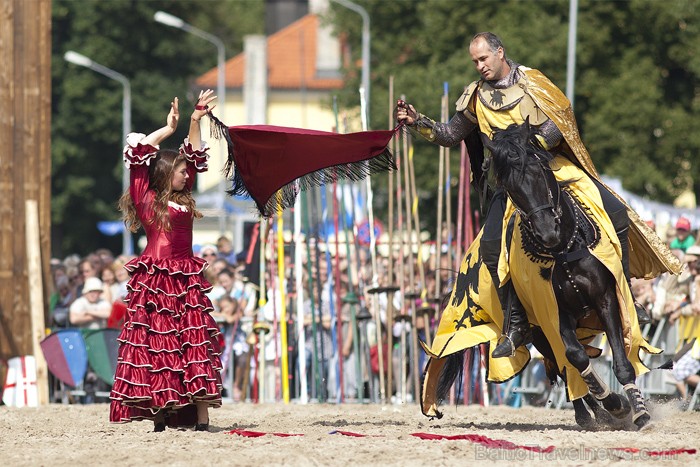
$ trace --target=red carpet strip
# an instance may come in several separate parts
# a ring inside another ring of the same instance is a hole
[[[542,453],[550,453],[557,449],[553,446],[544,447],[529,445],[518,445],[506,440],[493,439],[482,435],[471,434],[453,435],[443,435],[419,432],[410,434],[421,439],[432,440],[466,440],[494,449],[500,449],[513,450],[520,449],[533,452]],[[635,448],[609,448],[610,451],[618,451],[626,453],[642,453],[646,456],[651,457],[663,457],[674,456],[680,454],[696,454],[697,450],[693,448],[683,448],[667,450],[651,450]],[[277,433],[262,432],[239,429],[235,429],[225,433],[234,435],[233,434],[245,437],[255,438],[270,435],[281,437],[304,436],[303,434]],[[337,434],[350,437],[383,437],[383,435],[368,435],[349,431],[335,430],[328,433],[332,435]]]
[[[329,434],[338,434],[351,437],[383,437],[383,435],[367,435],[354,432],[338,430],[334,430],[334,431],[329,432]]]
[[[229,431],[225,433],[234,435],[233,434],[241,436],[254,438],[264,436],[268,434],[281,437],[303,436],[303,434],[274,433],[260,432],[247,430],[237,429]]]
[[[539,446],[525,445],[517,445],[509,441],[493,439],[482,435],[469,434],[459,435],[444,435],[425,433],[412,433],[411,435],[421,439],[436,440],[444,439],[447,440],[467,440],[490,448],[499,449],[506,449],[510,450],[521,449],[534,452],[543,453],[553,452],[555,448],[554,446],[550,446],[543,448]]]

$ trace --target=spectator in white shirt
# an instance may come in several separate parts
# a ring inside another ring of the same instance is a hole
[[[106,327],[106,322],[110,315],[111,311],[111,304],[102,297],[103,291],[103,284],[101,280],[96,277],[88,277],[84,283],[82,296],[78,298],[71,304],[69,314],[69,320],[72,326],[83,328],[97,329]]]

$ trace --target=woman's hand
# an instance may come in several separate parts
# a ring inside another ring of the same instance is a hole
[[[201,133],[199,121],[202,117],[215,108],[215,104],[209,107],[209,103],[213,101],[217,96],[213,95],[213,91],[209,89],[205,91],[200,91],[198,99],[193,112],[192,112],[188,137],[193,148],[198,149],[202,148]]]
[[[174,133],[177,127],[179,119],[179,114],[178,99],[176,96],[171,102],[171,106],[166,122],[166,126],[170,128],[170,130]]]
[[[418,115],[414,107],[403,100],[398,100],[395,113],[396,114],[396,118],[399,123],[403,123],[410,126],[414,125],[417,119]]]
[[[200,91],[198,99],[191,117],[191,119],[197,122],[205,115],[216,107],[216,105],[209,106],[209,103],[216,99],[218,96],[213,95],[214,91],[209,89],[205,91]]]
[[[176,130],[179,119],[178,99],[176,96],[171,102],[170,110],[166,119],[166,125],[151,133],[141,140],[141,144],[149,144],[154,146],[158,146],[163,141],[173,134]]]

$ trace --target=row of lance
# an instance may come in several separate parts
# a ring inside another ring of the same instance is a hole
[[[367,379],[369,398],[379,402],[387,402],[396,386],[397,397],[406,402],[410,391],[415,401],[420,393],[420,350],[417,319],[422,316],[424,327],[423,337],[426,345],[431,346],[433,323],[439,322],[439,314],[447,296],[439,292],[451,284],[443,284],[440,268],[447,267],[454,278],[459,268],[463,252],[473,239],[476,228],[469,199],[469,166],[464,143],[460,154],[459,181],[452,183],[450,148],[439,147],[437,196],[436,245],[431,257],[436,286],[429,291],[426,282],[425,245],[421,239],[421,223],[414,165],[412,136],[405,127],[392,138],[390,146],[399,170],[387,173],[388,213],[387,218],[389,259],[386,270],[378,271],[371,177],[367,177],[365,190],[371,265],[371,274],[362,266],[354,209],[345,210],[348,194],[354,198],[362,187],[340,181],[331,186],[302,192],[293,211],[294,258],[289,276],[285,270],[284,218],[280,210],[273,218],[260,220],[260,273],[259,308],[265,306],[269,297],[274,296],[274,322],[266,322],[259,316],[248,339],[257,368],[255,391],[264,392],[265,359],[258,356],[259,348],[264,349],[267,338],[281,341],[274,362],[280,369],[276,392],[286,404],[290,399],[290,382],[288,330],[287,302],[296,298],[297,347],[300,351],[297,388],[302,403],[314,396],[321,401],[325,392],[319,367],[333,350],[323,348],[319,329],[323,282],[331,279],[331,296],[326,298],[333,319],[332,339],[339,356],[344,342],[340,307],[349,306],[357,394],[345,394],[343,380],[343,357],[336,358],[337,399],[340,403],[347,397],[363,400],[366,395],[363,382]],[[303,294],[311,299],[312,368],[308,370],[303,353],[306,338],[303,327]],[[400,323],[398,381],[394,381],[392,350],[395,344],[392,330],[395,323]],[[370,344],[373,340],[377,344],[378,378],[373,377],[370,371]],[[344,246],[347,265],[347,292],[341,290],[340,253]],[[392,76],[389,82],[389,129],[394,127],[393,113],[395,101]],[[330,241],[319,226],[327,226],[332,221],[334,228],[335,254],[331,255]],[[448,95],[446,84],[441,99],[441,120],[448,120]],[[379,294],[386,294],[386,324],[381,323]],[[296,280],[295,295],[290,298],[285,286],[287,276]],[[458,185],[456,216],[452,212],[452,187]],[[303,223],[306,234],[306,248],[301,247],[301,227]],[[395,310],[393,297],[397,292],[401,295],[400,307]],[[312,370],[312,388],[307,387],[305,374]],[[332,192],[332,210],[328,205],[327,190]],[[365,298],[373,296],[370,312]],[[343,247],[337,233],[345,232]],[[394,252],[399,252],[400,261],[394,264]],[[328,276],[321,277],[322,262]],[[368,378],[363,375],[362,364],[368,372]],[[319,246],[325,242],[324,252]],[[452,228],[455,216],[456,228]]]

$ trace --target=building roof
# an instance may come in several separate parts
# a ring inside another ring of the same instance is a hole
[[[267,38],[267,54],[268,88],[273,89],[291,89],[330,90],[342,88],[343,80],[339,78],[318,77],[316,68],[317,48],[317,33],[319,22],[317,15],[309,14],[277,32]],[[225,62],[225,84],[227,88],[242,88],[245,72],[245,53],[243,52]],[[217,68],[214,68],[198,78],[196,84],[202,87],[216,88],[217,83]]]

